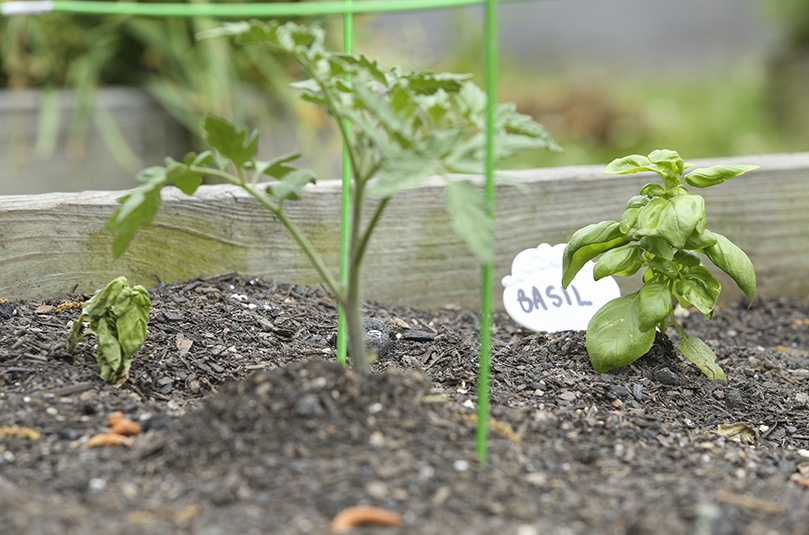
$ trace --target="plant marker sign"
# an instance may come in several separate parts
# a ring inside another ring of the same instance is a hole
[[[517,323],[531,330],[553,332],[568,330],[585,330],[591,317],[606,303],[621,296],[620,290],[613,277],[605,277],[597,281],[593,280],[594,261],[587,262],[566,289],[562,287],[562,257],[566,244],[551,245],[545,242],[537,247],[520,252],[512,262],[511,274],[501,279],[504,287],[503,300],[506,311]]]

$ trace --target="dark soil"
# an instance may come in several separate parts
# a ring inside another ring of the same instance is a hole
[[[332,517],[355,504],[377,505],[402,514],[404,526],[356,528],[355,533],[414,534],[809,534],[809,300],[783,299],[720,307],[709,324],[697,313],[682,320],[687,330],[703,338],[716,351],[729,382],[712,382],[675,352],[671,341],[661,335],[651,353],[624,369],[600,375],[590,367],[582,332],[529,333],[501,315],[495,318],[492,366],[492,401],[488,465],[480,467],[474,447],[478,318],[474,312],[452,309],[421,311],[369,303],[364,313],[382,320],[391,331],[391,346],[369,381],[361,382],[335,362],[336,305],[320,288],[289,286],[253,278],[227,275],[152,288],[153,307],[146,344],[136,355],[129,380],[119,389],[98,379],[92,336],[84,339],[76,356],[63,350],[69,322],[78,318],[79,308],[52,308],[87,295],[36,303],[13,303],[16,314],[0,322],[0,534],[56,534],[327,534]],[[141,423],[143,431],[130,446],[87,448],[88,438],[107,429],[106,418],[114,410]],[[719,433],[720,425],[739,424],[741,442]]]

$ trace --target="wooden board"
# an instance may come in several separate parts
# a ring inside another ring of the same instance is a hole
[[[240,189],[226,185],[204,186],[191,198],[172,188],[164,190],[164,203],[152,227],[139,233],[128,252],[118,260],[111,255],[112,236],[103,227],[123,192],[92,192],[0,197],[0,297],[8,299],[38,299],[63,296],[71,292],[91,292],[121,274],[145,286],[232,271],[262,276],[283,282],[318,283],[317,276],[281,225]],[[708,208],[708,228],[728,236],[750,255],[758,274],[759,296],[806,295],[809,291],[809,153],[700,160],[699,165],[719,163],[748,163],[761,165],[761,169],[717,187],[702,191]],[[462,241],[453,234],[445,210],[444,181],[436,177],[420,188],[406,192],[391,202],[370,247],[365,267],[364,298],[425,308],[453,304],[475,308],[479,301],[480,269]],[[525,170],[507,173],[527,187],[527,193],[509,185],[498,186],[495,290],[501,294],[500,279],[508,273],[515,254],[544,242],[563,243],[582,225],[620,217],[626,200],[654,177],[644,176],[605,176],[601,166]],[[338,266],[339,182],[328,181],[306,189],[302,201],[288,204],[288,214],[306,233],[331,267]],[[741,295],[732,283],[722,278],[729,300]],[[638,281],[620,280],[624,290],[632,290]]]

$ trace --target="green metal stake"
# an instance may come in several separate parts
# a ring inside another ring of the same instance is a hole
[[[485,53],[484,64],[485,86],[487,98],[486,123],[485,195],[487,212],[487,216],[493,223],[495,216],[495,196],[494,173],[495,164],[494,151],[494,134],[497,82],[497,21],[496,0],[487,0],[485,6]],[[487,463],[487,447],[489,408],[489,387],[491,342],[493,279],[493,264],[490,262],[482,266],[480,341],[478,383],[478,418],[476,436],[476,448],[481,466]]]
[[[340,284],[345,288],[348,283],[348,277],[350,254],[350,246],[351,172],[350,159],[348,153],[348,148],[344,140],[342,156],[342,186],[340,248]],[[346,366],[347,346],[347,334],[344,309],[340,305],[338,316],[337,359],[340,364]],[[344,52],[350,55],[353,51],[353,17],[350,11],[352,0],[344,0],[348,10],[344,15],[343,28],[344,32]],[[344,123],[346,132],[351,132],[351,122],[347,120]],[[346,80],[350,77],[346,74]]]

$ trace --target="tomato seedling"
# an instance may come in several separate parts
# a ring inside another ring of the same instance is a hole
[[[752,303],[756,288],[754,268],[747,255],[727,238],[706,228],[705,202],[703,197],[690,193],[685,184],[697,188],[712,187],[758,167],[749,165],[720,165],[684,172],[695,166],[684,162],[677,152],[670,150],[656,150],[647,156],[633,155],[613,160],[603,172],[610,174],[628,174],[646,171],[657,172],[664,184],[647,183],[638,194],[629,200],[620,221],[605,221],[582,228],[572,236],[563,254],[563,286],[567,287],[584,264],[601,254],[592,272],[596,280],[610,275],[629,276],[643,269],[643,285],[639,290],[611,301],[598,310],[587,326],[586,345],[592,364],[597,371],[604,372],[632,363],[651,349],[657,329],[665,333],[668,325],[673,325],[680,336],[679,351],[711,379],[726,380],[725,373],[716,362],[716,355],[701,339],[685,333],[674,316],[675,300],[685,307],[694,306],[710,321],[721,289],[720,283],[703,264],[700,253],[731,277]]]
[[[418,186],[430,177],[457,173],[482,175],[484,168],[486,95],[465,75],[433,72],[426,70],[383,70],[376,61],[362,55],[336,53],[326,49],[322,28],[286,23],[243,22],[227,24],[203,37],[234,36],[239,43],[262,43],[290,55],[310,79],[293,84],[303,100],[321,106],[331,116],[346,146],[351,169],[352,193],[348,277],[345,286],[334,276],[301,230],[283,211],[286,202],[299,200],[302,188],[316,180],[312,172],[294,167],[292,162],[300,155],[291,153],[268,162],[257,160],[258,134],[222,118],[208,115],[203,124],[204,137],[214,150],[188,155],[180,162],[168,158],[165,165],[145,169],[136,177],[142,184],[120,200],[122,204],[108,220],[107,229],[115,231],[114,254],[121,255],[139,227],[150,224],[161,203],[160,189],[170,181],[189,196],[195,192],[205,177],[215,177],[245,189],[283,224],[310,260],[327,288],[345,311],[350,356],[359,375],[368,375],[369,365],[360,313],[361,266],[372,234],[394,194]],[[493,230],[486,213],[484,193],[467,180],[448,180],[447,205],[455,231],[461,235],[481,261],[491,262]],[[501,159],[528,149],[559,149],[543,127],[528,116],[516,112],[513,104],[498,105],[495,130],[496,158]],[[363,216],[370,198],[374,200],[370,217]]]

